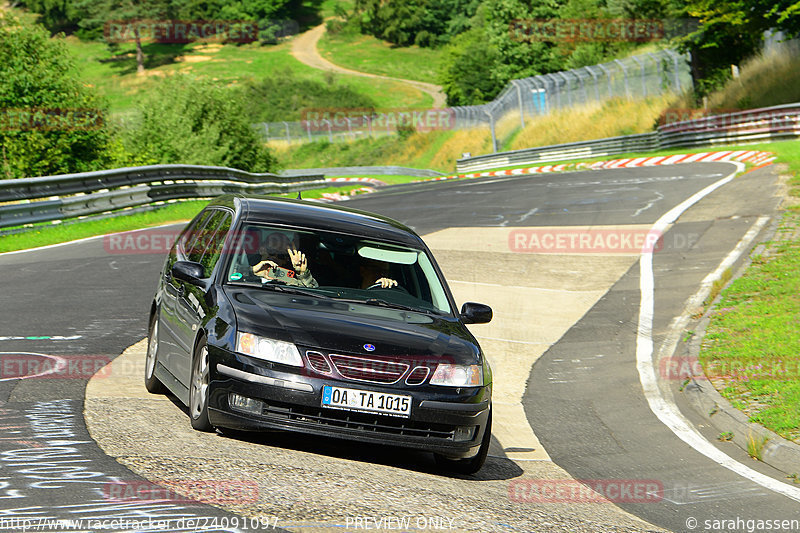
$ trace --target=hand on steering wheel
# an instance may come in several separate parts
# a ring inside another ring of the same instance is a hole
[[[386,277],[379,278],[375,283],[366,288],[368,289],[377,288],[385,288],[383,289],[397,287],[398,285],[397,281]]]

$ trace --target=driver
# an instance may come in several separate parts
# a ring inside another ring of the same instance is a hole
[[[372,287],[391,288],[398,285],[397,281],[388,277],[389,273],[389,267],[386,263],[370,259],[363,259],[359,265],[359,270],[361,278],[361,289],[367,289]]]
[[[301,286],[314,288],[319,286],[309,270],[305,254],[297,249],[296,242],[296,235],[289,236],[283,232],[275,231],[267,235],[259,247],[259,251],[250,260],[253,273],[265,280],[275,280],[283,282],[289,285]]]

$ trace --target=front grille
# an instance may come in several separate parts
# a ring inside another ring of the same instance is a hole
[[[405,381],[409,385],[419,385],[423,383],[427,378],[430,371],[429,367],[421,366],[416,366],[409,374]]]
[[[455,428],[451,425],[417,422],[402,418],[384,417],[369,414],[317,408],[272,402],[263,404],[262,416],[276,420],[286,420],[311,423],[321,426],[345,428],[369,434],[398,435],[427,438],[435,438],[453,441]]]
[[[327,361],[322,353],[313,351],[306,352],[306,356],[311,367],[318,372],[327,374],[331,372],[331,368]]]
[[[345,378],[352,380],[385,384],[392,384],[398,382],[405,374],[409,368],[409,364],[350,356],[329,354],[329,357],[338,373]]]

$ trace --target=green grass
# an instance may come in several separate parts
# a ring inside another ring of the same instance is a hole
[[[99,235],[142,228],[180,221],[187,221],[194,217],[208,202],[200,200],[194,200],[169,204],[152,211],[136,213],[112,218],[80,220],[67,222],[59,224],[38,224],[27,231],[3,236],[0,240],[0,252],[6,252],[66,242]]]
[[[430,96],[404,83],[339,74],[333,74],[314,69],[299,62],[290,53],[290,43],[264,46],[258,44],[206,46],[199,44],[145,44],[144,49],[146,56],[147,75],[137,75],[133,43],[124,43],[112,52],[105,44],[97,42],[84,42],[70,36],[65,42],[77,59],[76,63],[86,83],[97,88],[107,99],[112,113],[123,113],[132,107],[137,94],[155,87],[155,78],[181,72],[206,77],[225,85],[235,85],[250,79],[257,80],[289,70],[297,77],[327,84],[338,83],[370,98],[380,108],[407,107],[429,107],[433,104]]]
[[[800,318],[800,241],[796,232],[800,226],[800,213],[792,209],[786,213],[777,239],[769,244],[767,253],[756,258],[743,276],[734,281],[728,288],[722,291],[722,297],[714,310],[702,344],[700,359],[708,375],[718,386],[722,395],[749,415],[751,421],[759,423],[786,438],[800,441]]]
[[[436,83],[442,54],[440,50],[415,46],[407,47],[397,47],[371,36],[344,33],[332,34],[326,32],[319,41],[318,50],[324,58],[338,65],[349,69],[397,78]]]
[[[747,414],[752,422],[758,423],[788,439],[800,442],[800,212],[800,204],[787,208],[775,239],[766,245],[765,252],[751,257],[752,261],[745,273],[722,291],[720,300],[712,313],[700,354],[700,360],[709,376],[723,395],[735,406]],[[800,194],[800,141],[784,141],[754,146],[775,153],[790,175],[790,192],[796,201]]]

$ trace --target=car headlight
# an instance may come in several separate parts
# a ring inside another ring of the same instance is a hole
[[[237,340],[236,351],[245,355],[272,362],[288,365],[302,367],[303,363],[300,353],[294,344],[258,336],[250,333],[237,332]]]
[[[438,385],[458,387],[470,387],[483,385],[483,374],[481,365],[463,365],[439,364],[430,380],[430,385]]]

